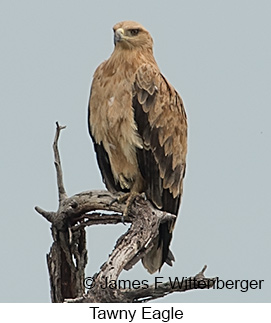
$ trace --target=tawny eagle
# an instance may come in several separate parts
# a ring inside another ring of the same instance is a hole
[[[108,190],[114,193],[118,192],[145,193],[147,197],[157,208],[168,212],[177,215],[183,188],[183,179],[185,174],[187,146],[187,121],[183,102],[179,94],[161,73],[153,55],[153,41],[148,31],[138,23],[130,21],[125,21],[116,24],[113,28],[114,34],[114,50],[109,59],[100,64],[94,73],[89,102],[88,119],[89,131],[93,141],[97,157],[98,164],[105,184]],[[165,262],[171,265],[174,258],[169,248],[175,221],[160,224],[158,237],[153,248],[142,260],[144,266],[151,273],[156,272]]]

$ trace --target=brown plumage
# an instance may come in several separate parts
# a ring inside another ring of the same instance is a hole
[[[185,111],[181,97],[161,73],[153,56],[153,41],[147,30],[140,24],[130,21],[117,23],[113,28],[115,47],[111,57],[100,65],[95,72],[91,89],[88,120],[90,134],[93,140],[98,162],[106,186],[110,192],[145,192],[148,199],[158,208],[177,215],[181,198],[186,161],[187,145],[187,124]],[[143,264],[150,273],[154,273],[166,262],[171,266],[174,258],[169,249],[174,223],[160,224],[159,234],[154,248],[142,260]]]

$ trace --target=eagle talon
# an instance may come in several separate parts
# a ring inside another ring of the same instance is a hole
[[[125,208],[123,212],[123,217],[124,217],[128,216],[132,205],[137,197],[140,196],[141,196],[141,194],[136,192],[132,192],[125,194],[119,198],[123,199],[121,200],[126,200],[126,203]]]
[[[122,224],[126,226],[125,219],[125,217],[122,213],[121,220]]]
[[[128,192],[130,193],[125,193],[118,197],[113,199],[109,204],[109,206],[110,206],[116,202],[120,204],[126,203],[124,210],[122,214],[122,223],[124,223],[124,219],[129,215],[130,209],[135,199],[139,196],[141,196],[141,194],[136,192]]]
[[[109,207],[113,205],[114,203],[119,202],[118,198],[113,198],[115,199],[112,199],[108,205]]]
[[[123,194],[118,197],[112,199],[108,205],[108,206],[112,206],[115,203],[121,204],[125,202],[128,198],[130,194],[131,193],[125,193]]]

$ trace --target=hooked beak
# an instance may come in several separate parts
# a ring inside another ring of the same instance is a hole
[[[114,45],[116,45],[116,43],[122,41],[124,37],[124,30],[121,28],[120,28],[116,30],[114,34]]]

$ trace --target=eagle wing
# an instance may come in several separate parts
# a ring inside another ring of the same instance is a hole
[[[95,88],[96,83],[95,85],[96,78],[94,76],[94,80],[91,88],[88,107],[88,130],[93,142],[95,153],[96,151],[96,156],[99,168],[101,172],[103,181],[110,192],[117,192],[121,191],[121,188],[119,184],[115,181],[113,176],[111,167],[109,157],[106,151],[102,142],[99,142],[99,143],[95,140],[91,125],[90,119],[91,111],[90,101],[91,99],[93,86]]]
[[[104,82],[110,81],[110,78],[106,78],[103,71],[105,63],[104,61],[96,70],[94,75],[92,84],[90,92],[88,108],[88,127],[89,133],[92,139],[94,147],[99,168],[100,169],[103,181],[107,188],[110,192],[115,193],[122,191],[127,192],[128,190],[121,188],[120,184],[115,179],[113,175],[110,159],[108,154],[105,148],[104,143],[100,135],[100,131],[97,130],[103,130],[107,125],[105,119],[107,118],[99,111],[102,111],[101,107],[104,105],[106,100],[103,95],[104,93]],[[96,127],[96,132],[95,134],[94,127],[96,123]]]
[[[156,66],[148,64],[143,64],[137,71],[133,88],[133,105],[135,120],[138,128],[138,132],[143,140],[143,149],[137,148],[137,157],[140,170],[146,184],[146,192],[147,198],[153,202],[158,208],[170,213],[177,215],[180,203],[180,199],[182,194],[182,184],[185,173],[187,146],[187,122],[183,102],[180,96],[159,71]],[[161,265],[166,261],[169,265],[174,258],[169,250],[169,246],[175,221],[169,223],[160,224],[158,247],[162,249],[162,254]]]

